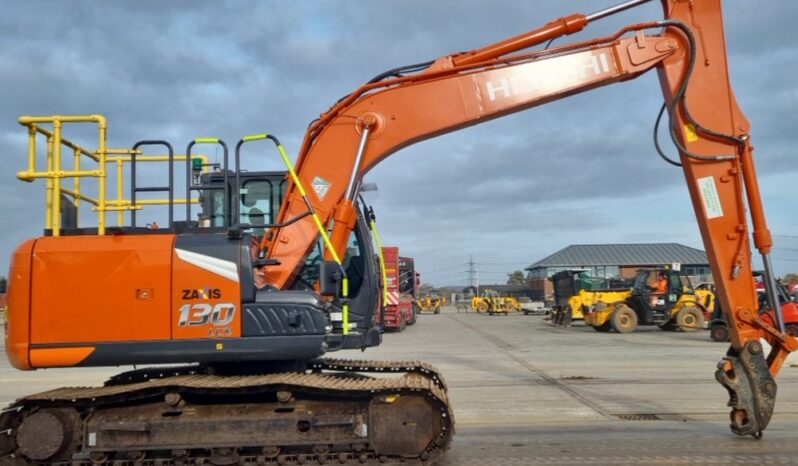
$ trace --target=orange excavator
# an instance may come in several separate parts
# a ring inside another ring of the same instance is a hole
[[[634,0],[588,15],[574,14],[486,47],[386,71],[340,100],[309,126],[294,168],[274,136],[243,138],[272,140],[289,166],[290,177],[276,222],[260,225],[265,234],[253,235],[252,226],[239,221],[237,200],[244,190],[238,182],[230,188],[227,163],[217,203],[222,215],[193,222],[188,201],[186,220],[147,230],[131,226],[107,229],[102,222],[95,230],[61,228],[58,214],[52,217],[44,236],[24,242],[13,255],[10,274],[6,349],[13,366],[25,370],[58,367],[170,363],[178,366],[136,370],[113,377],[103,387],[59,389],[18,399],[0,415],[0,458],[9,464],[217,464],[297,464],[334,459],[341,463],[394,462],[432,463],[450,442],[455,429],[444,381],[433,367],[421,362],[350,361],[318,358],[328,352],[379,345],[379,331],[371,324],[379,305],[379,287],[364,270],[374,267],[364,243],[364,228],[374,214],[358,205],[359,186],[365,174],[384,159],[412,143],[656,70],[661,82],[671,139],[679,151],[679,161],[660,155],[682,168],[731,334],[731,347],[716,369],[716,378],[729,392],[733,433],[760,437],[773,414],[776,392],[775,377],[797,340],[785,334],[777,303],[770,254],[772,244],[757,183],[749,125],[730,88],[720,0],[662,0],[664,19],[630,25],[609,36],[553,47],[531,48],[584,29],[589,23],[648,1]],[[764,262],[769,307],[774,310],[775,321],[764,321],[757,312],[757,293],[752,280],[749,233]],[[57,164],[47,189],[59,213],[61,188]],[[398,373],[398,377],[368,377],[369,372]],[[36,116],[20,120],[35,132]],[[766,356],[760,338],[773,346]],[[50,135],[58,139],[60,125]]]

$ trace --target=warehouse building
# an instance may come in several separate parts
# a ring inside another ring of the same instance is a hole
[[[679,263],[694,285],[703,282],[712,282],[710,269],[705,251],[674,243],[657,243],[655,244],[615,244],[593,245],[571,245],[531,265],[526,268],[531,297],[537,300],[547,300],[552,298],[553,288],[549,277],[562,270],[579,269],[586,270],[591,276],[605,278],[633,278],[638,269],[662,267]]]

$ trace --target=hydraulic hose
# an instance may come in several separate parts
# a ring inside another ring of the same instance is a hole
[[[670,132],[673,142],[684,155],[695,160],[710,161],[723,161],[736,159],[736,155],[702,155],[694,153],[688,150],[679,142],[674,117],[676,111],[681,107],[686,120],[691,125],[698,131],[710,136],[732,142],[738,145],[744,143],[741,139],[733,136],[717,132],[703,126],[694,119],[690,113],[686,104],[686,90],[695,65],[696,55],[696,47],[695,38],[692,32],[683,22],[676,20],[663,20],[656,23],[660,26],[665,27],[673,26],[681,30],[687,38],[689,59],[685,74],[676,92],[669,108]]]
[[[369,81],[368,80],[368,84],[376,83],[386,78],[391,77],[399,77],[405,73],[422,71],[432,65],[435,61],[428,61],[426,62],[420,63],[412,65],[408,65],[392,69],[384,72],[376,76]]]
[[[682,167],[681,163],[672,159],[667,155],[664,152],[659,142],[658,134],[659,128],[660,123],[663,115],[667,104],[663,103],[656,119],[654,127],[653,136],[654,143],[656,150],[660,157],[668,163],[674,166],[678,167]]]

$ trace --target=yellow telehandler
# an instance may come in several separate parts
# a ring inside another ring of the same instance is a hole
[[[704,328],[713,309],[715,300],[714,292],[707,290],[695,290],[686,275],[680,271],[667,269],[639,270],[632,289],[627,298],[611,303],[596,303],[585,317],[585,323],[601,333],[613,330],[619,333],[630,333],[639,325],[656,325],[665,330],[695,331]]]

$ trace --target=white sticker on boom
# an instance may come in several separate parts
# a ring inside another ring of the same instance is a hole
[[[324,179],[317,175],[312,181],[311,185],[317,196],[319,200],[323,200],[327,194],[330,188],[331,184],[330,182]]]
[[[713,176],[699,178],[697,181],[699,189],[703,202],[706,214],[708,219],[718,218],[723,216],[723,210],[715,182]]]

